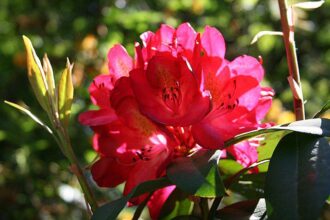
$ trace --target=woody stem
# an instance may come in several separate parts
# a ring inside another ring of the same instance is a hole
[[[294,109],[296,120],[304,120],[305,118],[304,105],[302,89],[300,79],[299,69],[296,51],[294,36],[293,11],[292,7],[288,5],[286,0],[278,0],[279,7],[280,11],[282,30],[283,34],[283,38],[286,50],[286,54],[289,71],[290,76],[289,77],[290,87],[293,94],[294,105]]]

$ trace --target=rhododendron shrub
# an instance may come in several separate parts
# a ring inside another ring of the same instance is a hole
[[[108,64],[110,73],[97,76],[90,85],[89,90],[92,102],[100,108],[80,114],[79,120],[82,124],[90,126],[94,130],[93,146],[100,156],[99,160],[91,168],[92,176],[100,187],[113,187],[125,182],[124,196],[130,193],[133,188],[145,181],[155,179],[166,175],[166,167],[175,159],[181,157],[188,157],[200,149],[222,150],[226,141],[241,133],[260,128],[264,128],[270,126],[261,122],[270,107],[274,93],[272,89],[259,85],[264,75],[264,69],[258,60],[250,56],[244,55],[230,61],[225,58],[225,42],[223,37],[217,29],[207,26],[203,33],[198,33],[187,23],[183,23],[176,29],[164,24],[155,33],[148,31],[141,35],[142,45],[135,43],[135,53],[133,59],[122,45],[115,45],[108,51]],[[257,152],[258,142],[251,143],[247,141],[230,146],[227,152],[246,168],[258,160]],[[162,203],[174,188],[170,186],[154,193],[152,201],[157,201],[157,205],[152,202],[147,203],[152,217],[157,220]],[[139,204],[146,198],[146,194],[130,200],[130,204]]]
[[[283,36],[286,51],[289,74],[288,79],[293,96],[295,116],[298,121],[283,125],[277,125],[263,120],[271,105],[274,92],[272,88],[260,86],[265,73],[260,60],[245,54],[231,60],[226,59],[224,38],[216,28],[206,26],[202,33],[198,33],[186,22],[175,28],[163,24],[156,32],[147,31],[140,36],[142,43],[135,43],[134,57],[130,56],[122,45],[114,45],[108,52],[109,73],[95,77],[89,88],[90,97],[97,110],[90,110],[79,115],[79,121],[93,130],[93,146],[98,155],[97,160],[89,167],[93,178],[99,187],[114,187],[124,183],[123,197],[100,206],[91,188],[72,146],[69,135],[69,120],[74,91],[71,73],[73,65],[68,62],[57,84],[54,79],[52,66],[45,55],[42,66],[29,38],[23,37],[27,53],[28,78],[38,101],[50,119],[49,126],[34,115],[29,109],[11,102],[6,103],[28,115],[51,134],[70,164],[70,169],[77,177],[93,220],[116,219],[125,206],[138,205],[132,219],[138,219],[147,205],[151,219],[264,219],[266,215],[270,219],[319,219],[322,208],[330,205],[330,146],[327,138],[330,134],[330,119],[318,118],[330,108],[330,102],[326,103],[313,119],[305,120],[304,103],[294,39],[293,7],[318,8],[324,1],[300,3],[290,6],[283,0],[279,0],[282,32],[263,31],[256,35],[254,42],[266,34]]]

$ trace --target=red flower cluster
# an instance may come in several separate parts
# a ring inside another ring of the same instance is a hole
[[[273,93],[272,89],[259,86],[264,74],[262,66],[255,58],[245,55],[229,61],[224,58],[225,52],[225,43],[221,33],[214,28],[207,26],[202,34],[198,33],[187,23],[183,23],[176,29],[163,24],[158,31],[154,33],[149,31],[141,35],[143,46],[135,43],[135,55],[132,59],[121,45],[116,45],[109,50],[108,57],[110,74],[97,76],[89,88],[92,102],[101,109],[87,112],[80,115],[80,122],[91,127],[95,133],[93,140],[94,149],[99,153],[100,159],[93,165],[91,170],[94,179],[101,187],[113,187],[121,183],[126,182],[124,194],[128,193],[141,182],[157,178],[165,174],[165,168],[174,158],[188,155],[201,148],[214,149],[221,149],[225,141],[240,133],[255,129],[267,125],[259,124],[270,107]],[[236,146],[232,146],[229,151],[237,161],[243,165],[248,166],[257,160],[256,148],[252,143],[244,142]],[[161,204],[148,202],[152,218],[157,218]],[[164,200],[175,187],[168,187],[153,194]],[[140,198],[130,202],[138,203],[144,198]]]

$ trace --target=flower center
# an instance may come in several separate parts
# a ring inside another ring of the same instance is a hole
[[[139,149],[133,150],[133,151],[135,155],[132,159],[133,164],[134,163],[138,161],[148,161],[156,158],[156,159],[160,157],[161,155],[166,154],[166,156],[169,152],[167,146],[167,142],[166,138],[163,135],[159,134],[158,135],[154,135],[149,138],[150,142],[150,145],[147,144]]]
[[[165,105],[175,113],[177,112],[182,100],[182,95],[181,95],[179,79],[180,79],[180,66],[175,58],[168,54],[163,54],[153,57],[149,62],[148,67],[146,73],[147,79],[151,87],[152,87],[158,90],[161,98]]]
[[[190,129],[192,128],[188,127],[176,127],[168,126],[167,129],[172,133],[174,138],[175,138],[177,145],[176,144],[173,150],[174,150],[174,157],[181,157],[186,156],[192,152],[196,146],[196,143],[192,135]]]
[[[179,85],[179,82],[176,83],[176,84],[169,87],[163,87],[162,92],[162,97],[163,101],[167,107],[171,109],[173,112],[177,112],[178,110],[178,108],[181,103],[182,97]]]

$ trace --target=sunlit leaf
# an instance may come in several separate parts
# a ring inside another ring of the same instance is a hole
[[[324,204],[330,194],[330,146],[326,138],[315,135],[294,132],[287,135],[280,141],[275,150],[271,159],[265,185],[265,194],[267,202],[267,207],[269,219],[298,220],[318,219]]]
[[[330,100],[328,100],[325,105],[321,108],[321,110],[316,113],[313,118],[318,118],[319,117],[328,110],[330,109]]]
[[[69,60],[67,60],[67,64],[66,68],[63,72],[58,86],[58,110],[60,119],[63,125],[66,127],[68,126],[68,123],[71,112],[71,108],[73,99],[73,95],[74,91],[72,79],[72,71],[73,65],[70,64]]]
[[[266,36],[283,36],[283,33],[278,31],[260,31],[260,32],[256,34],[250,44],[253,44],[257,42],[261,37]]]
[[[19,105],[12,102],[8,101],[5,100],[4,102],[14,108],[22,112],[27,115],[33,120],[44,128],[51,134],[53,134],[52,130],[36,116],[30,111],[27,109]]]
[[[304,9],[315,9],[321,7],[324,3],[326,1],[322,0],[321,1],[317,1],[303,2],[296,3],[292,6],[294,7]]]
[[[221,159],[221,161],[219,163],[219,167],[222,173],[224,173],[226,175],[232,175],[238,172],[243,169],[243,166],[236,161],[235,160],[227,159]]]
[[[48,112],[50,112],[50,107],[49,103],[48,92],[47,93],[48,87],[46,81],[45,74],[42,67],[41,63],[36,53],[30,40],[25,36],[23,36],[23,38],[24,44],[26,48],[27,58],[28,78],[34,92],[38,101],[42,107],[42,108]]]
[[[43,69],[46,76],[46,80],[48,88],[48,91],[51,98],[53,102],[53,105],[56,106],[56,95],[58,94],[55,94],[55,83],[53,71],[52,67],[49,60],[47,56],[47,54],[45,54],[43,58]]]
[[[325,136],[330,136],[330,119],[318,118],[314,119],[312,119],[297,121],[287,124],[276,126],[271,127],[269,128],[252,131],[240,134],[229,140],[225,142],[225,146],[223,147],[228,147],[232,145],[240,142],[247,139],[263,134],[281,131],[284,131],[293,132],[293,131],[301,133],[318,135]]]
[[[282,132],[277,132],[265,134],[262,141],[260,141],[260,145],[257,149],[258,153],[258,161],[260,161],[271,158],[272,155],[276,147],[276,146],[281,139],[287,132],[285,131],[280,131]],[[264,163],[258,166],[259,172],[267,172],[269,163]]]

